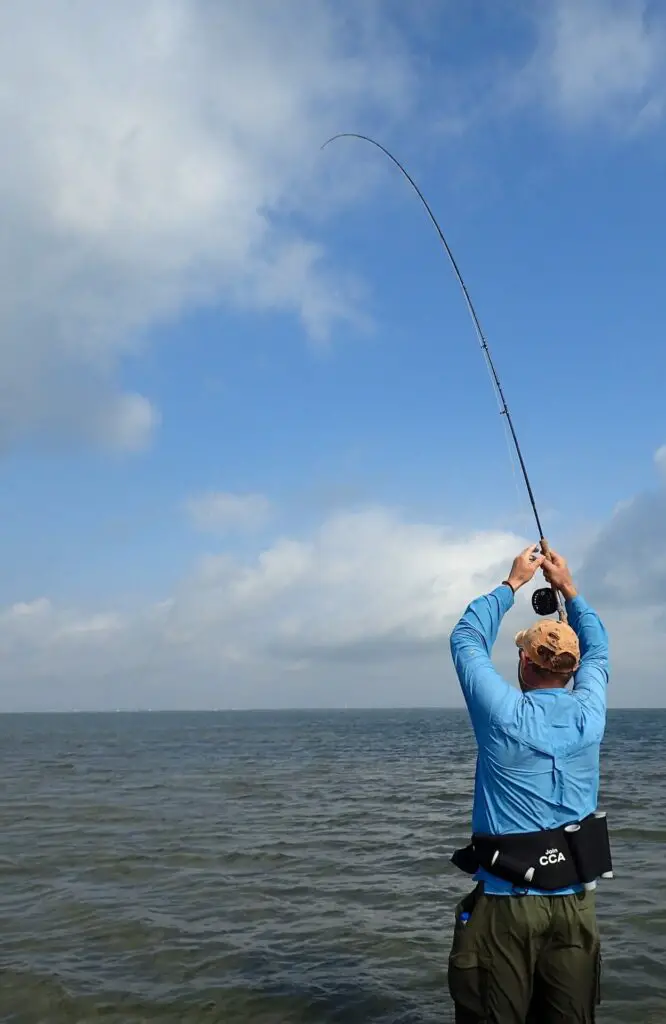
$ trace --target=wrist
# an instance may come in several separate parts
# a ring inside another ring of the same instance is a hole
[[[561,592],[565,600],[569,601],[574,599],[578,595],[578,591],[573,583],[569,585],[561,587]]]
[[[503,585],[507,586],[511,589],[514,594],[519,590],[522,585],[521,581],[517,580],[513,577],[509,576],[503,581]]]

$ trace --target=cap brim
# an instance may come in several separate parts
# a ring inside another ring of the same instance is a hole
[[[525,635],[527,630],[523,630],[518,632],[515,636],[515,643],[518,648],[522,647]]]

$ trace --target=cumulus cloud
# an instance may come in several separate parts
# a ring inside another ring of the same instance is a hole
[[[536,99],[547,106],[565,124],[578,126],[597,120],[625,130],[639,130],[662,117],[666,95],[666,26],[657,5],[650,7],[645,0],[555,0],[537,7],[538,43],[519,81],[522,97],[532,103]]]
[[[201,559],[167,598],[143,608],[71,609],[43,597],[10,607],[0,613],[1,697],[4,709],[149,707],[153,708],[447,705],[462,703],[450,660],[448,639],[451,628],[469,600],[495,586],[506,574],[513,557],[529,541],[509,532],[460,533],[435,524],[409,522],[384,507],[332,515],[308,536],[280,538],[245,558],[214,552]],[[643,509],[642,498],[618,511],[591,547],[575,573],[586,597],[599,609],[610,632],[613,670],[612,703],[617,706],[662,705],[662,638],[666,622],[666,561],[650,550],[651,538],[656,538],[666,504],[660,490],[661,505]],[[493,657],[508,679],[515,679],[514,632],[534,619],[526,587],[501,631]]]
[[[262,494],[249,494],[243,495],[220,492],[209,492],[191,497],[186,503],[186,510],[194,526],[199,530],[215,533],[225,533],[231,531],[253,531],[265,525],[271,515],[271,502]]]
[[[581,579],[592,600],[607,607],[624,608],[660,607],[666,611],[666,553],[663,546],[663,524],[666,519],[666,489],[662,489],[644,493],[622,505],[599,533],[595,542],[587,552],[581,568]]]
[[[321,247],[301,231],[288,227],[289,217],[314,198],[322,206],[320,145],[327,134],[370,117],[396,117],[409,103],[412,80],[405,57],[372,6],[350,18],[329,0],[272,4],[229,0],[119,0],[111,5],[95,0],[25,1],[0,5],[0,58],[5,86],[0,92],[0,127],[6,156],[0,168],[0,273],[4,284],[0,296],[0,444],[35,433],[47,438],[82,436],[122,450],[143,448],[160,417],[145,396],[121,393],[116,378],[119,361],[154,326],[194,305],[219,299],[249,307],[288,309],[300,316],[311,335],[321,339],[335,319],[357,317],[352,283],[332,273]]]
[[[620,612],[642,614],[646,622],[654,618],[662,623],[657,633],[663,631],[666,613],[666,556],[662,536],[663,524],[666,520],[666,477],[663,473],[666,446],[662,446],[654,455],[658,473],[656,486],[618,504],[608,522],[603,525],[585,554],[580,569],[581,584],[591,599],[616,614]],[[632,650],[638,646],[634,635]]]
[[[358,298],[360,285],[329,265],[325,249],[305,227],[307,210],[321,212],[358,194],[360,182],[331,150],[322,161],[318,147],[329,134],[352,127],[394,123],[415,108],[423,84],[403,34],[391,23],[392,5],[290,0],[268,6],[258,0],[151,0],[104,3],[99,0],[26,0],[0,6],[0,61],[6,86],[0,92],[0,126],[6,158],[0,167],[0,275],[0,446],[34,434],[50,442],[80,438],[121,450],[145,449],[161,417],[147,396],[121,392],[119,362],[166,321],[207,302],[294,312],[313,339],[322,341],[336,321],[366,322]],[[662,116],[665,78],[663,21],[640,0],[559,0],[542,6],[536,50],[520,80],[523,97],[545,102],[569,123],[602,116],[640,124]],[[468,106],[460,102],[450,116],[469,121]],[[495,81],[484,92],[499,93]]]
[[[203,559],[168,599],[132,614],[101,610],[94,615],[60,608],[45,599],[7,609],[0,618],[0,648],[3,652],[4,707],[228,706],[329,706],[344,703],[450,703],[458,699],[450,664],[447,633],[468,600],[501,579],[525,539],[506,533],[459,534],[434,525],[407,522],[388,510],[380,508],[332,516],[308,537],[279,539],[249,560],[214,553]]]

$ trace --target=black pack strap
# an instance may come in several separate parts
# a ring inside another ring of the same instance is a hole
[[[612,859],[606,812],[598,812],[578,823],[566,826],[565,831],[570,851],[580,879],[584,882],[594,881],[598,878],[613,878]]]
[[[473,845],[478,855],[480,865],[487,871],[521,888],[532,887],[547,890],[553,890],[569,887],[579,882],[577,869],[569,848],[564,828],[533,833],[507,836],[474,835]]]
[[[455,852],[451,859],[455,866],[469,874],[474,874],[480,868],[521,888],[530,887],[550,891],[612,877],[612,862],[606,815],[601,811],[577,822],[551,830],[500,836],[474,833],[471,844]]]

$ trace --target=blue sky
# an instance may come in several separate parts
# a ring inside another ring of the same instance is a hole
[[[6,708],[153,706],[266,706],[459,702],[448,659],[447,631],[470,597],[502,578],[513,551],[535,535],[522,486],[517,491],[502,423],[461,293],[418,200],[381,152],[345,138],[323,152],[318,147],[335,131],[369,132],[406,163],[438,215],[476,304],[509,401],[549,538],[572,560],[613,629],[617,664],[616,704],[662,704],[657,637],[666,617],[666,568],[656,552],[665,505],[663,477],[665,351],[660,332],[665,224],[666,20],[656,4],[559,0],[533,4],[433,4],[312,4],[305,22],[292,2],[268,20],[260,4],[161,3],[55,4],[37,21],[30,2],[0,14],[3,60],[16,88],[0,102],[0,116],[15,159],[3,174],[5,296],[0,304],[5,381],[0,393],[4,530],[0,636],[5,652],[0,701]],[[636,682],[631,657],[640,627],[645,658]],[[513,654],[503,639],[497,655],[510,667]]]

